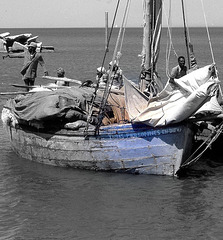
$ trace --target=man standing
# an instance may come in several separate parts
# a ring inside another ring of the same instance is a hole
[[[27,48],[28,49],[21,53],[8,54],[4,56],[3,57],[4,60],[6,57],[13,58],[24,58],[24,63],[22,68],[20,72],[23,76],[23,78],[22,78],[27,86],[33,86],[35,82],[35,78],[37,77],[37,68],[39,63],[43,68],[45,77],[46,76],[48,76],[48,71],[46,70],[45,63],[41,54],[37,52],[36,53],[37,43],[33,42],[31,42],[27,47]],[[26,89],[29,90],[29,88]]]
[[[44,71],[44,75],[47,76],[48,74],[48,73],[45,67],[45,63],[41,54],[36,52],[37,45],[35,42],[31,42],[28,46],[28,50],[24,52],[24,62],[23,66],[21,70],[21,74],[23,75],[23,79],[26,85],[29,86],[33,86],[35,82],[35,78],[37,77],[37,71],[38,63],[42,66]]]

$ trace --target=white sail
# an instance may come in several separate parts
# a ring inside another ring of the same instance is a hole
[[[180,122],[190,117],[200,109],[203,105],[213,97],[219,86],[219,80],[216,78],[212,78],[212,65],[209,65],[192,72],[181,78],[176,85],[171,85],[169,82],[164,89],[159,95],[148,100],[147,96],[141,93],[133,86],[127,82],[129,80],[125,79],[125,87],[126,107],[130,117],[133,122],[141,122],[154,127],[167,125]],[[219,114],[223,112],[219,104],[213,99],[214,108],[210,104],[202,109],[202,112],[207,111],[213,114]]]

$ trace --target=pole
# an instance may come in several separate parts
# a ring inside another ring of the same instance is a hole
[[[191,67],[190,59],[189,50],[188,37],[186,25],[185,14],[184,8],[184,4],[183,0],[181,0],[182,4],[183,19],[184,25],[184,29],[185,39],[187,54],[188,62],[188,66],[190,70]]]
[[[108,46],[108,12],[105,12],[105,50],[108,52],[109,51]]]

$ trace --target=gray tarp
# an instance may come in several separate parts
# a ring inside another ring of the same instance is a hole
[[[9,99],[5,106],[13,112],[17,119],[21,120],[32,121],[32,120],[43,121],[48,119],[57,117],[61,117],[65,115],[69,109],[75,109],[79,111],[84,113],[86,111],[87,103],[86,105],[87,100],[90,100],[94,89],[85,89],[72,87],[72,88],[61,89],[54,91],[48,91],[38,92],[27,95],[22,98],[18,99]]]

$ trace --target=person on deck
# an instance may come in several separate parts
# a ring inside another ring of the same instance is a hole
[[[187,69],[187,66],[185,66],[185,57],[183,56],[178,57],[178,65],[172,69],[170,76],[170,82],[174,82],[174,78],[177,79],[178,79],[184,76],[192,71],[196,70],[198,67],[196,58],[194,54],[193,47],[194,46],[190,43],[189,42],[190,62],[190,69]]]
[[[60,78],[64,78],[65,76],[65,70],[61,67],[57,69],[57,77]],[[69,82],[63,81],[56,81],[55,83],[59,86],[69,86]]]
[[[28,51],[25,51],[24,54],[24,63],[21,72],[22,76],[23,74],[23,79],[26,85],[29,86],[33,86],[35,82],[35,78],[37,77],[37,68],[39,63],[43,68],[45,77],[46,76],[48,75],[48,71],[46,70],[45,63],[41,54],[36,52],[37,45],[35,42],[31,42],[28,46]]]
[[[106,85],[108,78],[108,76],[105,68],[103,67],[98,67],[97,70],[96,76],[96,80],[99,84],[99,87],[104,88]]]
[[[112,65],[112,60],[109,64],[109,70],[107,71],[108,77],[110,73],[111,74],[111,78],[113,81],[112,87],[113,86],[115,88],[120,89],[123,85],[123,77],[121,68],[119,67],[117,62],[115,60],[113,64],[113,69],[111,69]]]
[[[170,78],[170,82],[173,82],[175,77],[176,80],[177,79],[178,79],[186,75],[187,73],[187,66],[185,66],[185,57],[183,56],[179,56],[178,59],[178,65],[174,67],[171,71]]]
[[[20,72],[23,76],[23,80],[24,80],[26,86],[33,86],[35,82],[35,80],[37,76],[37,68],[39,63],[43,68],[45,77],[46,76],[48,76],[48,71],[46,70],[45,63],[41,54],[36,52],[37,44],[38,43],[32,42],[27,46],[28,49],[21,53],[15,54],[9,54],[5,56],[3,56],[3,60],[5,57],[14,58],[24,58],[24,63],[22,68]],[[29,88],[26,89],[29,90]]]

